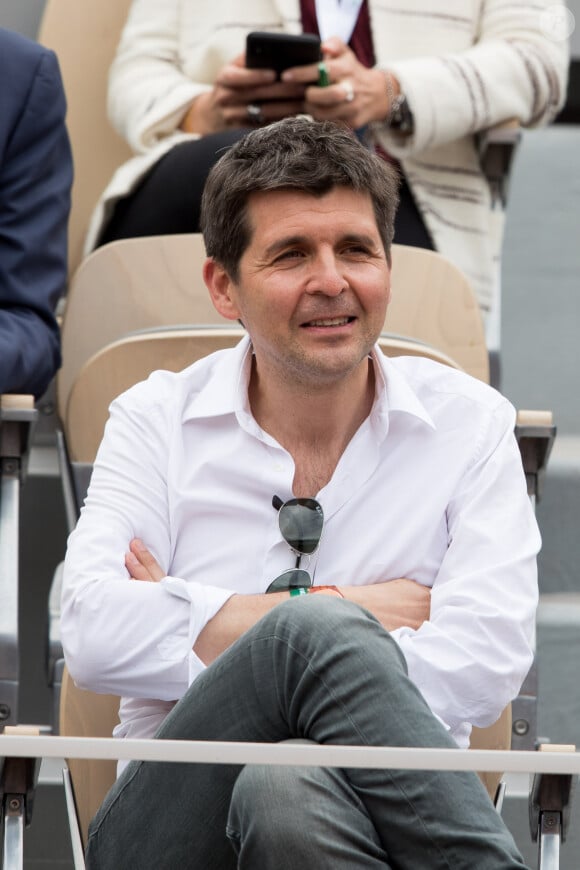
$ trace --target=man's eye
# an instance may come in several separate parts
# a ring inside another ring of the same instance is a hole
[[[353,244],[348,246],[344,250],[344,254],[357,255],[367,255],[370,253],[368,249],[365,245],[361,244]]]
[[[280,254],[276,257],[276,261],[288,260],[293,259],[301,258],[303,256],[302,252],[296,249],[285,251]]]

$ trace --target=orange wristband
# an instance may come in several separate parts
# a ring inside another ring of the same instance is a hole
[[[310,594],[316,593],[331,594],[337,595],[339,597],[344,598],[344,596],[340,590],[336,586],[332,585],[326,585],[322,586],[314,586],[308,587],[307,592]]]

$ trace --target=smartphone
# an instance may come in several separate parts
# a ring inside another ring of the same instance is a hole
[[[289,35],[291,34],[264,32],[252,32],[247,35],[246,46],[246,67],[250,68],[271,69],[275,70],[280,78],[281,72],[290,67],[318,63],[321,59],[320,38],[313,34]]]

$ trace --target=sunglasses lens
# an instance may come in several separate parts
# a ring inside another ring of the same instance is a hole
[[[316,549],[320,541],[324,519],[321,505],[315,499],[294,499],[281,506],[279,513],[279,525],[281,533],[286,541],[296,552],[304,554],[312,554]]]
[[[267,593],[287,590],[302,587],[310,587],[312,584],[312,580],[308,572],[302,569],[290,569],[285,571],[272,581],[267,590]]]

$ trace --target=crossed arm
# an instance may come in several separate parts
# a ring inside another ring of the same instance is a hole
[[[343,596],[372,612],[388,632],[406,625],[416,630],[430,615],[430,589],[412,580],[401,578],[368,586],[341,586],[340,590]],[[206,664],[210,664],[245,632],[270,610],[289,597],[289,593],[285,591],[276,593],[245,595],[235,594],[229,598],[217,613],[201,631],[193,648],[198,657]],[[159,582],[166,574],[144,544],[138,539],[133,539],[125,558],[125,564],[132,579],[147,582]]]

